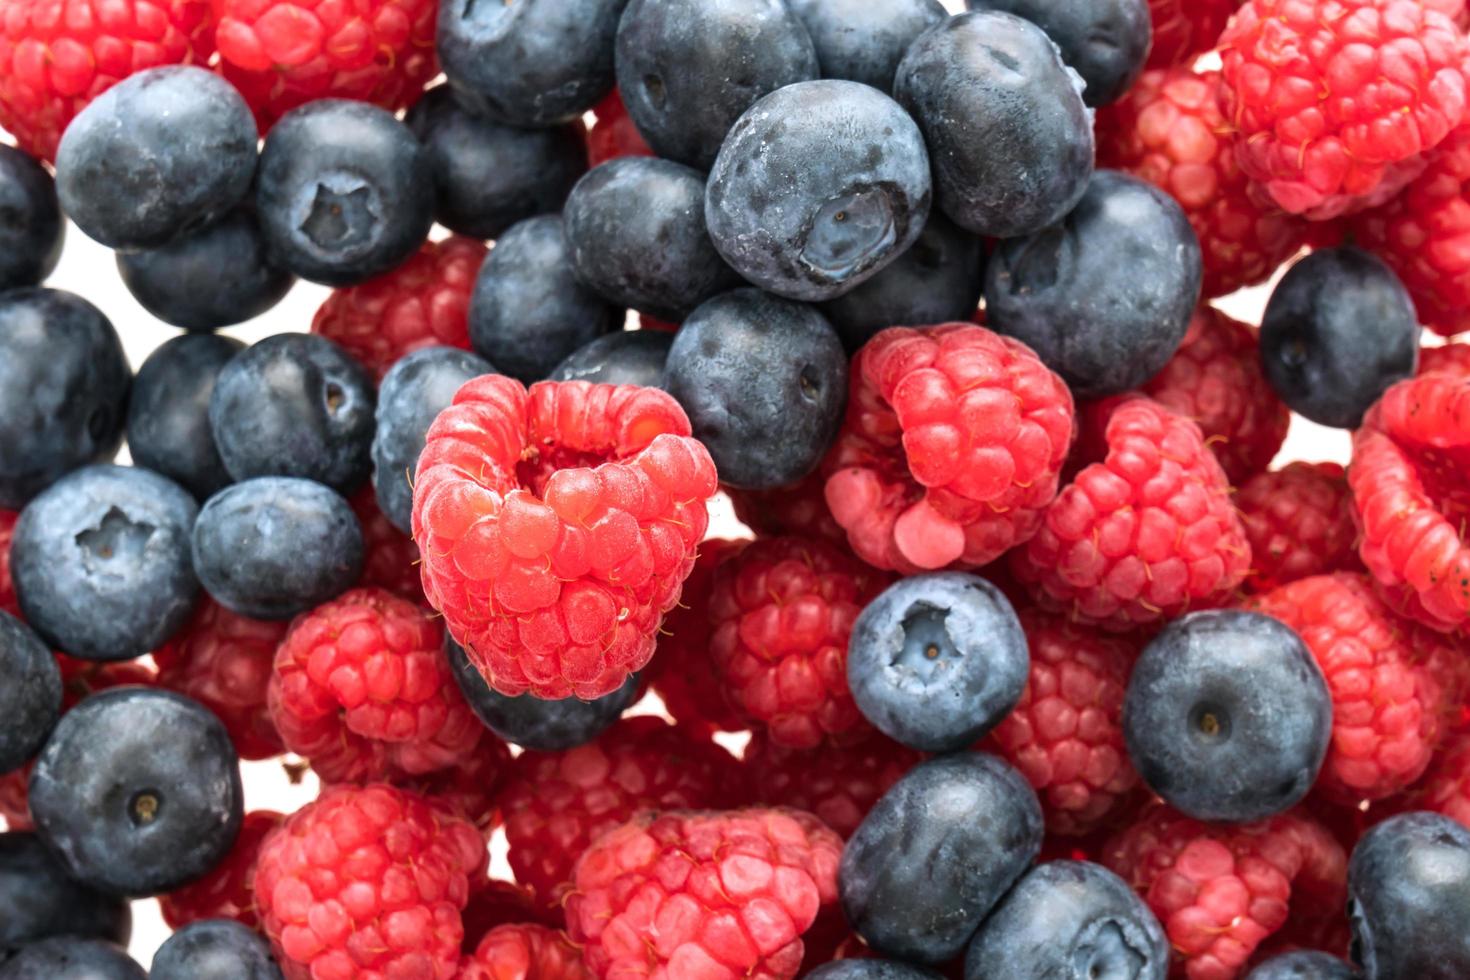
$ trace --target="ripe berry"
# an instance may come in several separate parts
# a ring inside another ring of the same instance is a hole
[[[873,806],[905,773],[922,759],[921,754],[877,733],[850,744],[826,745],[814,750],[786,749],[757,732],[745,750],[744,765],[756,803],[809,811],[844,839],[852,834]]]
[[[1361,568],[1355,547],[1357,532],[1353,522],[1351,496],[1343,467],[1335,463],[1294,462],[1279,470],[1259,474],[1244,483],[1234,498],[1252,551],[1253,566],[1247,583],[1252,590],[1260,593],[1313,575]]]
[[[467,958],[456,975],[457,980],[592,980],[593,976],[583,964],[580,949],[569,941],[564,932],[535,923],[501,925],[489,931],[479,942],[472,956]]]
[[[0,612],[0,676],[6,677],[6,684],[0,694],[0,716],[7,720],[0,732],[0,773],[8,773],[20,768],[40,750],[60,716],[62,703],[62,679],[54,656],[44,642],[20,620],[4,612]]]
[[[253,883],[259,852],[266,838],[284,819],[284,815],[273,811],[255,810],[245,814],[237,837],[229,852],[204,876],[188,884],[159,896],[160,908],[165,922],[174,930],[201,920],[233,920],[254,929],[259,926]]]
[[[7,210],[7,218],[0,231],[0,291],[38,285],[50,275],[60,259],[65,227],[62,220],[54,182],[49,173],[39,162],[22,150],[7,146],[0,148],[0,198]],[[3,97],[0,97],[0,123],[3,123]]]
[[[1198,55],[1212,48],[1234,10],[1239,6],[1241,0],[1148,0],[1153,30],[1153,42],[1148,61],[1149,68],[1166,67],[1191,61]]]
[[[607,384],[629,384],[645,387],[666,388],[666,364],[673,341],[672,332],[645,329],[618,331],[595,338],[565,357],[548,375],[548,381],[584,381]]]
[[[792,0],[787,4],[805,26],[815,49],[821,77],[861,82],[883,92],[891,91],[896,70],[904,54],[917,37],[946,18],[947,13],[937,0],[889,0],[853,6],[841,0]]]
[[[132,920],[130,907],[126,901],[103,893],[79,883],[69,876],[63,864],[35,834],[12,831],[0,835],[0,902],[7,911],[0,929],[0,955],[4,955],[19,946],[53,936],[93,937],[125,945],[131,936]]]
[[[151,980],[280,980],[281,972],[273,959],[268,942],[253,930],[233,921],[206,921],[189,925],[175,932],[155,953],[148,975]]]

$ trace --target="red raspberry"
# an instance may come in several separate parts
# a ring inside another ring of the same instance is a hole
[[[96,96],[131,74],[152,67],[176,64],[207,64],[215,48],[209,0],[0,0],[0,126],[9,131],[23,150],[52,161],[61,135],[72,118]]]
[[[1299,811],[1244,825],[1206,824],[1184,816],[1162,804],[1154,804],[1108,845],[1102,863],[1129,882],[1161,921],[1173,949],[1177,974],[1192,980],[1232,980],[1241,973],[1256,947],[1291,920],[1336,915],[1346,897],[1346,853],[1326,829]]]
[[[654,153],[641,136],[630,117],[618,91],[614,90],[593,108],[595,123],[590,129],[588,136],[589,166],[594,168],[614,158],[633,156],[653,157]]]
[[[462,915],[473,881],[483,878],[488,855],[483,838],[473,826],[436,808],[428,799],[385,785],[329,787],[319,798],[290,816],[264,840],[253,884],[261,920],[288,980],[349,980],[362,977],[404,977],[444,980],[457,976],[463,932]]]
[[[656,389],[571,382],[541,382],[527,391],[513,379],[491,374],[466,383],[430,429],[416,478],[413,521],[426,595],[492,688],[509,695],[596,698],[612,692],[651,658],[660,619],[677,601],[708,523],[706,501],[717,489],[716,469],[703,445],[691,438],[688,419],[672,397]]]
[[[159,897],[163,920],[176,931],[193,922],[208,919],[231,919],[254,929],[259,927],[253,885],[258,856],[265,839],[285,818],[283,814],[263,810],[246,813],[235,842],[230,851],[220,863],[204,877],[181,888]]]
[[[384,589],[406,599],[421,603],[424,599],[419,568],[419,552],[414,540],[394,526],[380,511],[372,485],[366,485],[351,498],[350,503],[363,532],[365,555],[359,586]]]
[[[1042,607],[1109,628],[1122,630],[1175,617],[1192,608],[1222,603],[1241,582],[1250,566],[1250,548],[1230,499],[1227,479],[1194,423],[1143,397],[1123,400],[1110,414],[1105,429],[1106,459],[1083,468],[1046,511],[1041,531],[1013,556],[1012,571]]]
[[[744,762],[756,803],[809,811],[844,839],[851,835],[883,794],[924,757],[919,753],[877,733],[849,745],[823,747],[818,751],[795,750],[783,747],[757,732],[745,749]]]
[[[397,360],[414,351],[428,346],[447,346],[469,350],[468,308],[476,276],[488,252],[484,243],[455,235],[439,242],[426,242],[409,261],[389,272],[358,285],[334,289],[315,314],[310,330],[338,343],[380,380]]]
[[[643,716],[620,720],[592,743],[559,753],[526,751],[516,760],[499,801],[504,814],[510,861],[517,881],[532,888],[544,904],[558,903],[578,857],[600,836],[644,809],[663,810],[722,806],[739,798],[732,785],[738,781],[737,765],[726,751],[696,732],[672,726],[657,717]]]
[[[1470,828],[1470,734],[1461,734],[1446,744],[1420,782],[1413,787],[1404,800],[1405,809],[1434,811],[1449,817]]]
[[[857,556],[877,567],[911,573],[954,565],[977,566],[990,562],[1036,533],[1043,510],[1055,496],[1060,473],[1073,433],[1073,402],[1066,385],[1023,344],[972,324],[948,324],[932,327],[887,329],[871,339],[853,359],[847,417],[826,463],[826,497],[833,517],[844,527]]]
[[[1248,0],[1232,18],[1219,40],[1223,63],[1222,108],[1237,130],[1236,149],[1238,164],[1288,212],[1327,219],[1384,203],[1423,171],[1427,153],[1444,140],[1466,115],[1466,40],[1451,18],[1418,0]]]
[[[464,928],[463,952],[472,954],[482,938],[493,929],[500,926],[534,922],[549,926],[560,926],[560,910],[556,908],[554,916],[536,902],[534,894],[528,887],[513,882],[495,879],[488,879],[476,884],[462,913]]]
[[[1167,67],[1189,61],[1212,48],[1241,0],[1148,0],[1153,25],[1153,41],[1148,60],[1149,68]]]
[[[825,493],[826,476],[819,470],[794,485],[769,490],[745,490],[727,487],[723,488],[730,498],[738,519],[760,536],[795,535],[820,539],[847,547],[847,532],[835,521],[827,504]]]
[[[1436,347],[1421,347],[1418,373],[1422,375],[1431,372],[1445,372],[1456,375],[1470,377],[1470,343],[1454,343]]]
[[[575,890],[567,900],[568,927],[574,941],[584,943],[583,958],[595,978],[700,978],[704,980],[780,980],[795,977],[803,959],[802,934],[811,927],[821,907],[836,902],[836,876],[842,841],[812,816],[796,811],[749,809],[729,812],[646,814],[601,837],[577,862]]]
[[[0,610],[19,617],[20,612],[10,570],[10,551],[15,525],[19,518],[19,512],[0,509]]]
[[[1246,584],[1254,591],[1263,592],[1312,575],[1362,568],[1356,552],[1356,530],[1353,520],[1351,498],[1343,466],[1335,463],[1294,462],[1279,470],[1260,474],[1247,481],[1236,496],[1236,503],[1251,549],[1254,564]]]
[[[456,976],[457,980],[593,980],[593,976],[583,965],[580,950],[572,944],[564,932],[535,924],[508,924],[497,927],[484,936],[472,957],[468,957]]]

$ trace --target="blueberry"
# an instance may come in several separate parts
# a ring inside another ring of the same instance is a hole
[[[985,579],[956,571],[916,575],[893,584],[866,606],[854,624],[849,643],[847,673],[852,695],[861,712],[880,730],[897,741],[922,751],[949,752],[972,745],[998,724],[1018,703],[1029,676],[1028,644],[1010,601]]]
[[[87,301],[68,292],[39,288],[11,290],[0,296],[0,508],[17,509],[64,474],[87,463],[111,460],[121,444],[127,398],[132,374],[117,333],[104,315]]]
[[[944,20],[949,15],[937,0],[788,0],[788,5],[806,27],[814,45],[822,77],[849,80],[869,85],[886,93],[891,90],[898,65],[911,44],[926,30]]]
[[[541,214],[559,211],[573,185],[588,169],[586,130],[581,121],[571,121],[545,128],[525,129],[508,126],[479,117],[461,105],[447,85],[430,89],[409,111],[404,122],[424,145],[429,158],[437,196],[435,216],[439,223],[458,233],[476,238],[494,239],[516,222]]]
[[[665,382],[665,367],[674,336],[671,332],[655,330],[617,331],[593,340],[568,356],[551,372],[550,380],[581,380],[595,383],[635,385],[662,388]]]
[[[1036,858],[1042,842],[1043,824],[1039,803],[1027,781],[1003,761],[982,753],[964,752],[933,759],[915,766],[881,798],[854,833],[844,851],[838,876],[841,904],[855,932],[879,953],[923,964],[941,964],[958,956],[993,906]]]
[[[1360,975],[1349,964],[1335,956],[1323,952],[1299,950],[1278,955],[1263,962],[1245,975],[1244,980],[1356,980]]]
[[[757,99],[788,84],[819,78],[818,56],[806,28],[782,0],[630,0],[624,13],[616,35],[616,69],[619,92],[640,134],[658,155],[704,170],[712,165],[729,128]]]
[[[1349,913],[1353,931],[1352,955],[1368,980],[1459,980],[1470,975],[1470,831],[1453,820],[1437,813],[1417,812],[1395,816],[1373,827],[1359,840],[1352,854],[1348,869]]]
[[[1130,390],[1157,374],[1179,348],[1199,299],[1202,277],[1201,252],[1194,232],[1179,205],[1164,192],[1129,176],[1102,170],[1094,176],[1081,203],[1064,221],[1027,237],[1002,242],[990,258],[985,287],[988,326],[1028,344],[1050,368],[1066,379],[1076,397],[1089,399]]]
[[[1420,330],[1413,302],[1397,276],[1379,258],[1352,247],[1317,250],[1292,266],[1274,290],[1266,308],[1260,334],[1260,350],[1265,373],[1273,389],[1292,410],[1320,424],[1338,428],[1357,428],[1365,412],[1392,384],[1415,374]]]
[[[210,334],[190,334],[171,339],[155,349],[141,367],[134,382],[127,415],[127,440],[134,463],[173,479],[202,501],[232,482],[219,455],[209,421],[209,405],[216,380],[224,366],[246,345],[234,339]]]
[[[92,937],[125,945],[132,934],[132,918],[129,903],[119,898],[103,894],[70,878],[59,861],[34,833],[0,833],[0,959],[7,950],[51,936]]]
[[[1008,14],[979,11],[955,16],[925,32],[915,41],[898,68],[893,93],[922,129],[933,161],[936,203],[958,226],[987,237],[1015,237],[1039,231],[1066,216],[1082,198],[1092,173],[1094,148],[1091,113],[1083,103],[1080,78],[1063,64],[1055,46],[1037,26]]]
[[[225,469],[236,481],[267,475],[294,476],[318,481],[348,494],[370,475],[376,392],[372,380],[360,364],[335,343],[319,335],[292,333],[267,337],[234,356],[220,371],[209,400],[209,423]]]
[[[303,279],[332,286],[352,285],[393,269],[412,255],[425,239],[433,222],[434,184],[429,154],[402,123],[386,110],[357,100],[321,99],[288,112],[270,129],[261,156],[255,198],[263,232],[276,261]]]
[[[0,292],[21,287],[37,285],[54,271],[61,254],[65,228],[53,179],[40,163],[24,152],[10,146],[0,145]]]
[[[966,958],[966,980],[980,980],[998,975],[1073,980],[1166,980],[1171,948],[1159,922],[1123,879],[1097,864],[1063,859],[1039,865],[1022,877],[983,923],[971,943]]]
[[[379,388],[376,412],[376,432],[372,441],[373,484],[381,513],[404,533],[411,534],[412,482],[428,431],[438,413],[449,406],[457,390],[469,379],[496,372],[490,363],[470,352],[444,346],[417,350],[397,361],[384,377]]]
[[[260,934],[238,922],[217,919],[192,922],[174,933],[155,953],[149,974],[150,980],[280,980],[282,975],[271,954],[270,946]]]
[[[56,155],[57,189],[64,212],[90,237],[112,248],[148,248],[162,245],[181,234],[222,217],[248,194],[257,164],[257,127],[247,102],[226,79],[202,67],[174,65],[142,70],[105,90],[77,114],[63,133]]]
[[[105,661],[125,660],[148,654],[185,625],[200,588],[190,560],[190,538],[199,505],[185,490],[163,476],[141,468],[97,464],[75,472],[54,484],[27,506],[16,525],[11,551],[12,574],[20,608],[29,625],[52,645],[78,658]]]
[[[120,276],[133,297],[155,317],[179,328],[206,331],[243,322],[269,311],[289,292],[296,279],[271,259],[256,216],[247,208],[238,208],[218,221],[153,249],[117,253],[116,260]]]
[[[42,940],[25,946],[12,957],[0,963],[0,980],[147,980],[147,974],[120,946],[98,939],[61,936]]]
[[[806,980],[940,980],[940,975],[924,968],[887,960],[862,959],[858,960],[844,960],[821,966],[806,975]]]
[[[520,222],[502,235],[479,271],[469,309],[469,335],[474,349],[508,375],[527,383],[544,379],[564,357],[621,324],[622,314],[577,280],[561,216],[542,216]]]
[[[543,700],[528,694],[512,697],[492,690],[459,645],[446,638],[446,653],[455,679],[467,702],[484,725],[501,738],[529,750],[559,752],[591,742],[618,719],[638,698],[639,679],[632,675],[617,691],[591,702],[570,698],[563,700]]]
[[[0,717],[6,720],[0,730],[0,773],[8,773],[21,767],[39,751],[60,715],[62,699],[62,681],[56,660],[51,651],[24,622],[0,610],[0,676],[6,680],[0,688]],[[0,929],[4,926],[6,916],[0,913]]]
[[[609,301],[665,320],[680,321],[705,301],[742,283],[716,250],[706,230],[704,175],[687,166],[653,157],[622,157],[599,166],[582,178],[570,194],[563,213],[566,238],[578,279]]]
[[[1316,780],[1331,738],[1332,703],[1323,675],[1299,636],[1278,620],[1255,612],[1209,611],[1187,615],[1168,624],[1143,651],[1130,677],[1123,709],[1123,728],[1129,755],[1146,784],[1178,810],[1202,820],[1247,822],[1283,812],[1301,800]]]
[[[739,488],[760,489],[784,486],[801,479],[816,467],[837,433],[847,396],[847,359],[835,331],[814,308],[745,287],[714,298],[695,311],[676,334],[667,359],[666,389],[678,400],[690,418],[694,436],[709,449],[722,482]]]
[[[250,618],[284,620],[324,602],[352,587],[360,576],[365,551],[361,528],[348,502],[325,485],[297,478],[261,477],[234,485],[211,497],[200,512],[193,536],[193,560],[202,585],[216,601],[235,612]]]

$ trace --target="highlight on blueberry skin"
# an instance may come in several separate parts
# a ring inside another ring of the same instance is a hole
[[[149,972],[149,980],[280,980],[282,973],[272,957],[269,943],[256,931],[236,921],[215,919],[192,922],[175,932],[155,953]]]
[[[665,367],[674,337],[672,332],[644,329],[643,330],[614,332],[595,339],[567,356],[548,376],[548,380],[561,381],[577,380],[607,384],[631,384],[646,387],[664,388],[665,382]]]
[[[0,716],[7,720],[0,730],[0,774],[11,772],[23,765],[36,754],[60,716],[62,696],[62,681],[55,657],[38,636],[19,619],[0,610],[0,677],[5,678],[0,690]]]

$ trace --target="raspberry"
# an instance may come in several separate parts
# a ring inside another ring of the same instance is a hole
[[[796,484],[768,490],[745,490],[726,487],[725,491],[730,498],[738,519],[761,536],[796,535],[820,539],[847,547],[847,532],[833,518],[825,497],[825,478],[820,469]]]
[[[350,503],[362,529],[364,541],[364,564],[359,586],[384,589],[406,599],[421,603],[424,599],[419,568],[419,551],[413,540],[388,521],[379,508],[372,485],[366,485],[351,498]]]
[[[1404,800],[1406,809],[1438,812],[1470,828],[1470,734],[1461,734],[1446,744],[1420,782],[1413,787]]]
[[[1253,185],[1237,165],[1235,145],[1217,102],[1220,73],[1179,68],[1146,72],[1126,95],[1098,113],[1098,165],[1128,172],[1165,190],[1181,204],[1200,242],[1203,258],[1203,298],[1207,300],[1266,281],[1279,266],[1298,251],[1306,238],[1307,222],[1283,212]]]
[[[19,617],[20,612],[10,571],[10,551],[15,525],[20,516],[18,512],[0,509],[0,610]]]
[[[310,331],[337,342],[379,380],[397,360],[414,351],[428,346],[447,346],[469,350],[468,308],[476,276],[488,252],[484,243],[455,235],[439,242],[426,242],[413,257],[396,269],[361,284],[333,290],[315,314]]]
[[[159,897],[162,916],[170,927],[177,930],[192,922],[210,919],[231,919],[254,929],[260,925],[252,886],[259,852],[266,838],[285,818],[283,814],[263,810],[250,812],[245,815],[235,843],[224,859],[205,877]]]
[[[361,977],[408,977],[443,980],[456,976],[463,932],[462,915],[473,881],[483,877],[487,859],[485,843],[474,826],[437,809],[429,800],[387,785],[329,787],[319,798],[290,816],[264,840],[253,884],[261,922],[288,977],[337,980]]]
[[[842,848],[841,839],[809,815],[796,811],[749,809],[731,812],[645,814],[603,836],[577,862],[575,890],[567,901],[568,928],[574,941],[584,943],[583,959],[595,977],[700,978],[704,980],[780,980],[795,977],[803,957],[802,935],[813,923],[821,907],[836,902],[836,873]]]
[[[529,888],[513,882],[495,879],[486,879],[475,886],[461,915],[464,926],[463,952],[472,954],[482,938],[493,929],[500,926],[536,922],[543,925],[560,925],[536,902],[534,894]],[[558,910],[555,920],[560,919]]]
[[[618,91],[614,89],[593,108],[595,123],[590,129],[588,135],[589,167],[594,168],[614,158],[629,156],[655,156],[654,152],[643,139],[630,117]]]
[[[457,980],[593,980],[592,975],[583,965],[580,950],[570,942],[565,933],[535,924],[507,924],[493,929],[481,940],[473,956],[469,957],[456,975]]]
[[[1073,435],[1073,403],[1066,385],[1024,345],[971,323],[919,328],[892,328],[875,335],[854,358],[846,420],[824,467],[829,474],[825,492],[832,515],[846,530],[854,551],[869,564],[907,574],[954,565],[977,566],[988,563],[1036,533],[1043,510],[1055,496],[1061,467]]]
[[[1230,499],[1227,479],[1205,442],[1198,426],[1146,398],[1131,398],[1114,408],[1105,425],[1106,459],[1083,468],[1046,511],[1041,531],[1012,557],[1012,571],[1042,607],[1116,630],[1173,618],[1192,608],[1224,603],[1250,567],[1250,548]]]
[[[1149,68],[1161,68],[1183,63],[1212,48],[1241,0],[1148,0],[1153,28],[1153,41],[1148,60]]]
[[[924,756],[878,733],[847,745],[822,747],[819,752],[786,748],[757,732],[745,749],[744,764],[756,803],[812,812],[843,839],[849,837],[881,796]]]
[[[1288,212],[1326,219],[1384,203],[1423,171],[1426,153],[1442,142],[1466,115],[1466,40],[1451,18],[1417,0],[1246,0],[1219,38],[1223,64],[1222,108],[1236,129],[1236,154],[1239,166]]]
[[[499,822],[498,796],[502,782],[511,765],[512,757],[508,744],[486,730],[480,734],[478,741],[468,756],[447,767],[416,775],[393,773],[390,780],[394,785],[433,799],[436,804],[471,822],[489,834]]]
[[[718,487],[714,465],[704,447],[690,436],[689,420],[673,398],[656,389],[571,382],[542,382],[527,391],[514,379],[491,375],[469,381],[431,427],[416,477],[413,521],[426,595],[490,685],[503,694],[593,699],[612,692],[650,660],[660,619],[677,601],[708,523],[706,501]]]
[[[644,716],[624,719],[607,730],[593,743],[558,753],[525,751],[515,762],[499,801],[504,813],[510,863],[519,882],[532,888],[545,905],[558,903],[578,857],[603,834],[645,809],[663,810],[720,806],[735,801],[736,763],[722,748],[695,732],[670,725],[656,717]]]
[[[1254,949],[1293,918],[1302,920],[1336,914],[1346,897],[1346,853],[1326,829],[1299,811],[1244,825],[1209,825],[1184,816],[1162,804],[1155,804],[1108,844],[1102,863],[1129,882],[1160,920],[1172,945],[1179,974],[1191,980],[1231,980],[1239,975]]]
[[[1335,463],[1292,462],[1280,470],[1260,474],[1247,481],[1236,496],[1236,504],[1251,548],[1253,567],[1247,582],[1252,591],[1263,592],[1312,575],[1362,568],[1355,548],[1357,532],[1353,522],[1351,499],[1343,466]]]
[[[1444,372],[1464,377],[1470,376],[1470,343],[1456,343],[1435,347],[1421,347],[1418,373],[1422,375],[1432,372]]]
[[[14,136],[19,146],[34,155],[53,161],[60,137],[70,120],[95,97],[132,73],[167,64],[207,64],[215,48],[209,0],[3,0],[0,4],[0,125]]]

